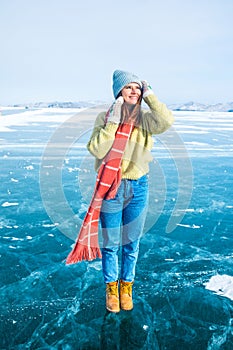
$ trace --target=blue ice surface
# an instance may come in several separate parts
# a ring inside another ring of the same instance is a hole
[[[103,281],[100,260],[66,266],[64,262],[73,244],[80,222],[85,214],[95,181],[92,158],[86,150],[85,146],[91,131],[82,119],[76,128],[64,128],[57,140],[50,142],[62,122],[55,123],[45,119],[24,125],[14,125],[11,131],[0,132],[1,175],[0,190],[0,250],[0,319],[0,349],[131,349],[194,350],[215,349],[228,350],[233,349],[233,305],[231,300],[205,289],[205,283],[215,274],[233,275],[233,199],[232,179],[233,113],[176,112],[174,129],[163,136],[154,136],[155,144],[153,150],[154,161],[151,166],[150,189],[150,206],[148,214],[148,229],[142,237],[134,289],[134,309],[130,312],[122,311],[116,315],[105,312],[105,287]],[[175,229],[167,234],[166,229],[179,196],[182,204],[174,217]],[[184,209],[181,222],[178,213]],[[73,143],[75,133],[80,136]],[[65,155],[61,147],[67,148]]]

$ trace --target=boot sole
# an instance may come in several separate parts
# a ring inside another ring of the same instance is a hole
[[[125,308],[121,306],[121,310],[127,311],[131,311],[133,309],[133,305],[131,308],[126,308],[125,306]]]
[[[120,308],[119,310],[112,310],[106,307],[107,311],[111,312],[112,313],[119,313],[120,312]]]

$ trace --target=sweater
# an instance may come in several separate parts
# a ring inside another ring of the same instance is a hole
[[[149,109],[141,109],[141,115],[140,126],[134,127],[129,140],[126,146],[121,165],[122,179],[127,179],[136,180],[149,172],[149,163],[153,160],[151,153],[153,145],[153,140],[152,135],[163,133],[170,128],[174,121],[172,113],[165,104],[161,103],[153,93],[144,98],[145,103],[149,106]],[[106,112],[101,112],[97,116],[93,130],[89,141],[87,145],[87,148],[91,154],[95,157],[95,170],[98,171],[103,159],[112,147],[115,138],[115,134],[119,125],[111,122],[105,123]]]

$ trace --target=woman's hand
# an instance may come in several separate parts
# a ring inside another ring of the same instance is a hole
[[[143,98],[147,97],[148,95],[153,94],[152,88],[151,88],[150,84],[146,81],[141,81],[142,85],[142,92]]]
[[[117,98],[111,106],[108,113],[107,120],[109,122],[116,123],[114,124],[119,124],[121,119],[121,109],[122,105],[124,102],[124,100],[122,96],[121,96]]]

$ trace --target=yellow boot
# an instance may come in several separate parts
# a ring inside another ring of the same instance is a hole
[[[117,313],[118,312],[120,311],[119,300],[118,285],[118,281],[114,282],[111,282],[106,284],[106,307],[108,311]]]
[[[124,310],[132,310],[133,308],[132,291],[133,283],[135,282],[125,282],[121,280],[120,283],[120,301],[121,309]]]

